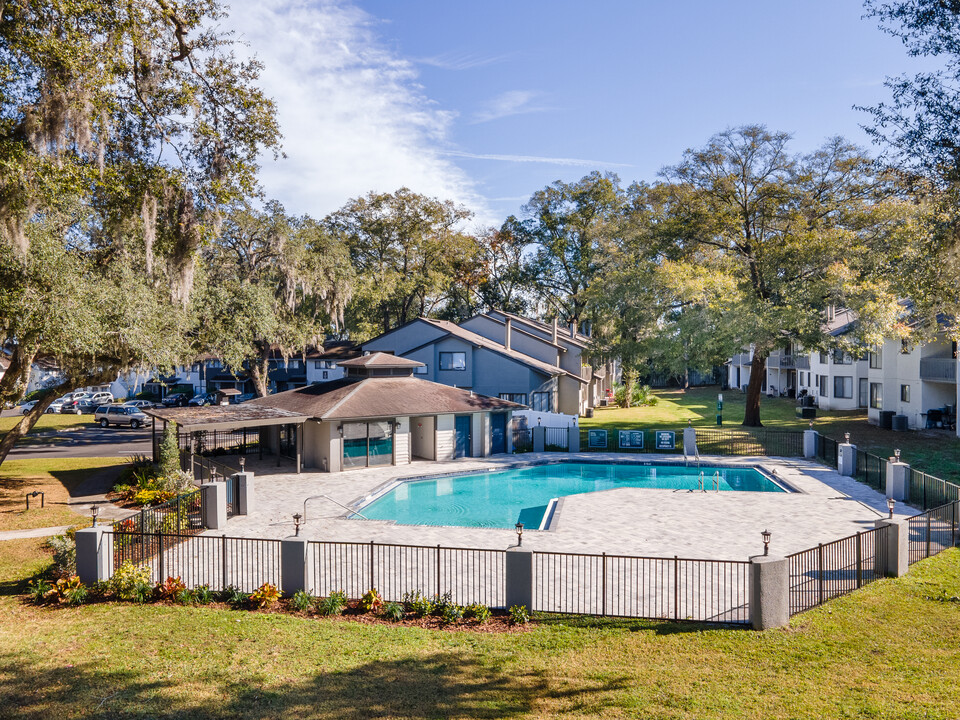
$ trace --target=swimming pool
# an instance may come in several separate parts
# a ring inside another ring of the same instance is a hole
[[[392,520],[400,524],[513,528],[518,519],[528,528],[538,528],[553,499],[571,495],[625,487],[655,489],[698,490],[702,471],[706,489],[713,491],[715,474],[719,473],[719,491],[786,492],[783,488],[755,468],[707,466],[702,467],[666,464],[617,464],[565,462],[515,468],[503,471],[446,476],[401,482],[383,495],[357,510],[367,519]]]

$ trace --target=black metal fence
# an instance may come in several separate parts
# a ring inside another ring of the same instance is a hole
[[[909,533],[909,565],[937,554],[948,548],[957,546],[958,540],[958,511],[958,502],[953,501],[912,517],[908,519]]]
[[[514,453],[519,453],[532,452],[533,448],[532,431],[528,429],[515,428],[511,430],[512,434],[512,444]]]
[[[242,428],[231,430],[185,432],[178,432],[178,440],[181,451],[190,452],[192,443],[193,452],[198,455],[214,455],[233,454],[244,455],[258,453],[267,446],[261,446],[259,429]]]
[[[698,452],[704,455],[803,457],[803,432],[759,429],[755,430],[713,428],[696,428],[696,440]],[[683,429],[650,430],[626,428],[580,428],[580,451],[635,453],[683,453]]]
[[[216,591],[232,586],[249,593],[266,582],[279,586],[281,581],[280,540],[218,536],[192,536],[180,534],[139,533],[114,530],[103,535],[113,540],[115,568],[126,562],[149,568],[152,583],[162,582],[168,577],[180,577],[187,587],[207,586]]]
[[[706,560],[542,552],[534,552],[535,583],[533,609],[541,612],[655,619],[685,620],[743,624],[749,622],[749,561]]]
[[[833,468],[837,468],[838,458],[838,441],[817,433],[816,440],[816,456],[818,460]]]
[[[357,598],[371,588],[376,588],[385,601],[403,601],[405,594],[420,592],[428,596],[449,594],[453,602],[460,604],[481,603],[493,608],[504,608],[505,551],[499,550],[369,543],[317,542],[311,541],[308,546],[307,564],[313,594],[325,596],[339,589],[352,598]]]
[[[908,482],[909,486],[909,503],[924,510],[935,508],[960,500],[960,487],[936,477],[911,468],[909,474]]]
[[[886,478],[887,460],[862,450],[857,449],[857,455],[855,477],[858,481],[862,482],[872,488],[881,492],[885,491],[886,483]]]
[[[195,455],[191,457],[189,453],[183,453],[181,457],[181,464],[185,471],[192,471],[196,482],[200,483],[221,481],[225,478],[240,472],[239,467],[234,467],[222,461],[215,460],[209,457]]]
[[[791,615],[808,610],[821,604],[832,598],[848,593],[885,576],[887,564],[887,526],[882,526],[787,556],[790,576],[789,605]]]

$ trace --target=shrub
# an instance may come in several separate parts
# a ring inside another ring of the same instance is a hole
[[[657,404],[658,398],[653,394],[649,385],[640,385],[636,384],[633,389],[632,404],[636,406],[653,406]]]
[[[176,424],[171,422],[165,428],[159,451],[159,475],[165,477],[172,476],[180,471],[180,453],[177,428]]]
[[[455,624],[464,618],[464,611],[463,607],[454,603],[445,604],[440,615],[443,624]]]
[[[157,584],[156,589],[156,594],[161,600],[175,601],[181,592],[187,588],[179,576],[175,577],[168,576],[165,581]]]
[[[249,602],[250,594],[243,591],[238,587],[232,585],[221,591],[221,599],[235,609],[240,609],[248,606]]]
[[[47,547],[51,550],[53,555],[54,569],[55,574],[59,577],[68,577],[76,574],[76,547],[74,538],[70,532],[69,534],[56,535],[49,538],[46,542]]]
[[[477,624],[482,624],[488,621],[492,615],[491,611],[486,605],[480,604],[472,604],[464,608],[464,618],[476,620]]]
[[[376,613],[383,607],[383,601],[380,595],[376,589],[370,589],[362,596],[359,602],[359,606],[362,611]]]
[[[50,594],[54,589],[49,581],[42,577],[30,581],[28,585],[28,595],[33,602],[40,605],[50,599]]]
[[[338,615],[343,613],[347,606],[347,597],[345,593],[341,591],[334,591],[327,597],[320,600],[317,604],[317,612],[321,615],[327,616],[332,615]]]
[[[56,582],[51,591],[47,593],[48,597],[55,598],[59,603],[73,606],[83,604],[86,600],[88,596],[88,590],[81,582],[78,576],[74,576],[61,578]]]
[[[404,619],[405,614],[403,606],[399,603],[395,602],[390,602],[384,604],[380,612],[381,617],[391,621],[398,622]]]
[[[183,507],[181,512],[173,511],[164,513],[160,522],[160,529],[165,534],[187,534],[191,527],[191,519],[186,507]]]
[[[198,604],[205,605],[211,603],[214,598],[214,594],[207,584],[195,587],[193,593],[193,599]]]
[[[404,604],[407,611],[411,616],[418,618],[427,616],[431,614],[433,610],[433,602],[419,591],[414,592],[405,593],[403,599]]]
[[[192,590],[185,588],[176,593],[175,602],[181,605],[192,605],[195,601],[195,596]]]
[[[290,600],[290,607],[298,612],[307,612],[312,608],[317,599],[301,589],[294,594]]]
[[[525,605],[514,605],[509,608],[510,623],[514,625],[520,625],[527,624],[530,619],[529,611]]]
[[[261,609],[269,607],[276,603],[279,599],[280,593],[277,587],[269,582],[265,582],[252,593],[249,596],[250,602],[256,607]]]
[[[432,615],[442,617],[447,607],[453,604],[451,595],[449,592],[442,595],[435,595],[432,600]]]
[[[130,601],[145,602],[152,590],[150,583],[150,569],[145,566],[135,566],[129,561],[125,561],[114,573],[108,582],[109,591],[119,599]],[[146,594],[143,592],[146,587]]]

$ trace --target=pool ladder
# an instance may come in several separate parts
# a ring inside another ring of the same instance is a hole
[[[713,488],[715,492],[719,492],[720,484],[720,472],[716,470],[712,478],[713,482]],[[706,492],[705,483],[705,473],[700,470],[698,481],[698,489],[702,492]]]

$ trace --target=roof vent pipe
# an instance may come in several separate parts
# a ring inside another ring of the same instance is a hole
[[[511,349],[512,321],[510,318],[507,318],[505,322],[505,333],[504,346],[507,350]]]

